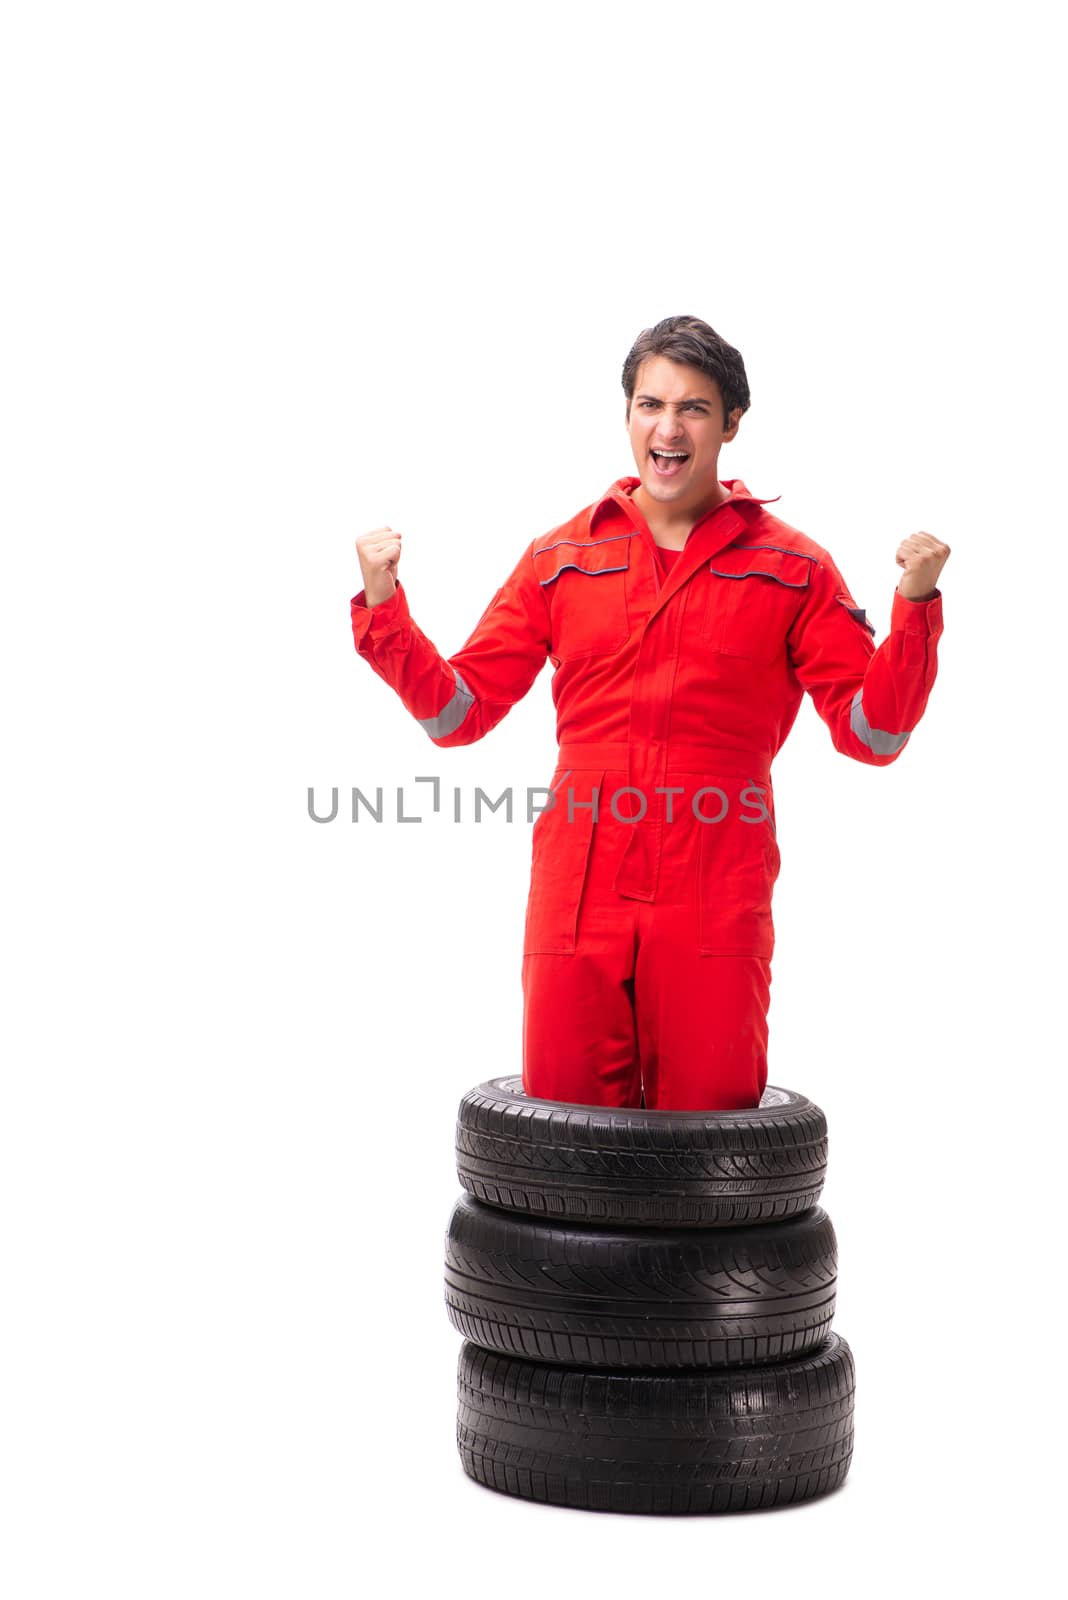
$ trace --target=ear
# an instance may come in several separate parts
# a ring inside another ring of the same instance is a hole
[[[730,419],[730,423],[728,428],[724,430],[723,438],[723,442],[729,442],[733,440],[737,434],[742,416],[744,415],[742,408],[735,408],[729,415]]]

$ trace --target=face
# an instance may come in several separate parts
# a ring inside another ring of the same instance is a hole
[[[640,505],[642,494],[669,518],[695,518],[724,496],[717,477],[719,450],[736,435],[743,409],[731,411],[729,428],[723,427],[723,402],[718,383],[697,369],[660,356],[649,356],[639,368],[626,425],[642,488],[633,492]]]

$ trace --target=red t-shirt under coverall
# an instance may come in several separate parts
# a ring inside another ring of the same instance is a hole
[[[523,954],[523,1082],[527,1094],[581,1104],[639,1105],[665,1109],[720,1109],[758,1104],[767,1080],[767,1021],[774,936],[770,902],[779,864],[770,769],[808,691],[839,752],[874,766],[895,761],[923,713],[936,672],[943,601],[893,598],[890,633],[880,646],[827,551],[773,514],[738,479],[724,482],[727,498],[696,521],[680,553],[659,551],[631,493],[641,480],[625,476],[589,507],[529,544],[460,651],[445,659],[412,619],[402,584],[390,599],[369,609],[363,591],[350,602],[355,646],[441,748],[481,739],[529,689],[549,657],[560,753],[551,786],[555,801],[535,821]]]

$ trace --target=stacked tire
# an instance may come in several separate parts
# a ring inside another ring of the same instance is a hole
[[[454,1207],[446,1235],[445,1292],[448,1317],[464,1338],[458,1365],[457,1443],[465,1473],[491,1489],[547,1503],[612,1512],[687,1514],[760,1509],[814,1498],[835,1489],[846,1477],[853,1449],[854,1365],[847,1343],[832,1330],[837,1264],[834,1228],[818,1201],[826,1173],[827,1124],[821,1109],[794,1091],[768,1086],[759,1106],[741,1111],[683,1112],[580,1106],[526,1097],[519,1077],[502,1077],[471,1090],[460,1102],[456,1136],[457,1171],[464,1191]]]

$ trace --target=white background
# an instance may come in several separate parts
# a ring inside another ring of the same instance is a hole
[[[5,1595],[345,1597],[394,1585],[523,1596],[704,1590],[745,1595],[1052,1591],[1059,1397],[1055,1178],[1061,1067],[1059,897],[1064,370],[1059,97],[1050,7],[721,5],[380,8],[186,3],[12,6],[0,37],[3,253],[6,1062],[0,1169]],[[456,1335],[442,1306],[442,1239],[454,1195],[454,1111],[468,1087],[519,1068],[520,959],[530,840],[524,820],[469,821],[474,792],[547,783],[555,755],[549,667],[485,744],[440,752],[352,648],[348,599],[360,589],[354,537],[385,522],[405,533],[401,573],[415,618],[445,654],[459,648],[526,544],[631,471],[619,370],[639,330],[676,311],[702,315],[744,354],[753,404],[719,465],[830,550],[883,638],[904,535],[923,528],[949,543],[938,683],[902,760],[882,771],[840,759],[808,701],[774,773],[784,866],[777,890],[770,1077],[820,1102],[832,1129],[826,1203],[839,1235],[837,1320],[858,1362],[856,1456],[840,1493],[796,1510],[719,1520],[598,1517],[515,1501],[469,1482],[454,1448]],[[347,790],[401,787],[418,810],[424,773],[463,791],[466,822],[346,822]],[[343,791],[336,824],[308,819],[308,786]]]

